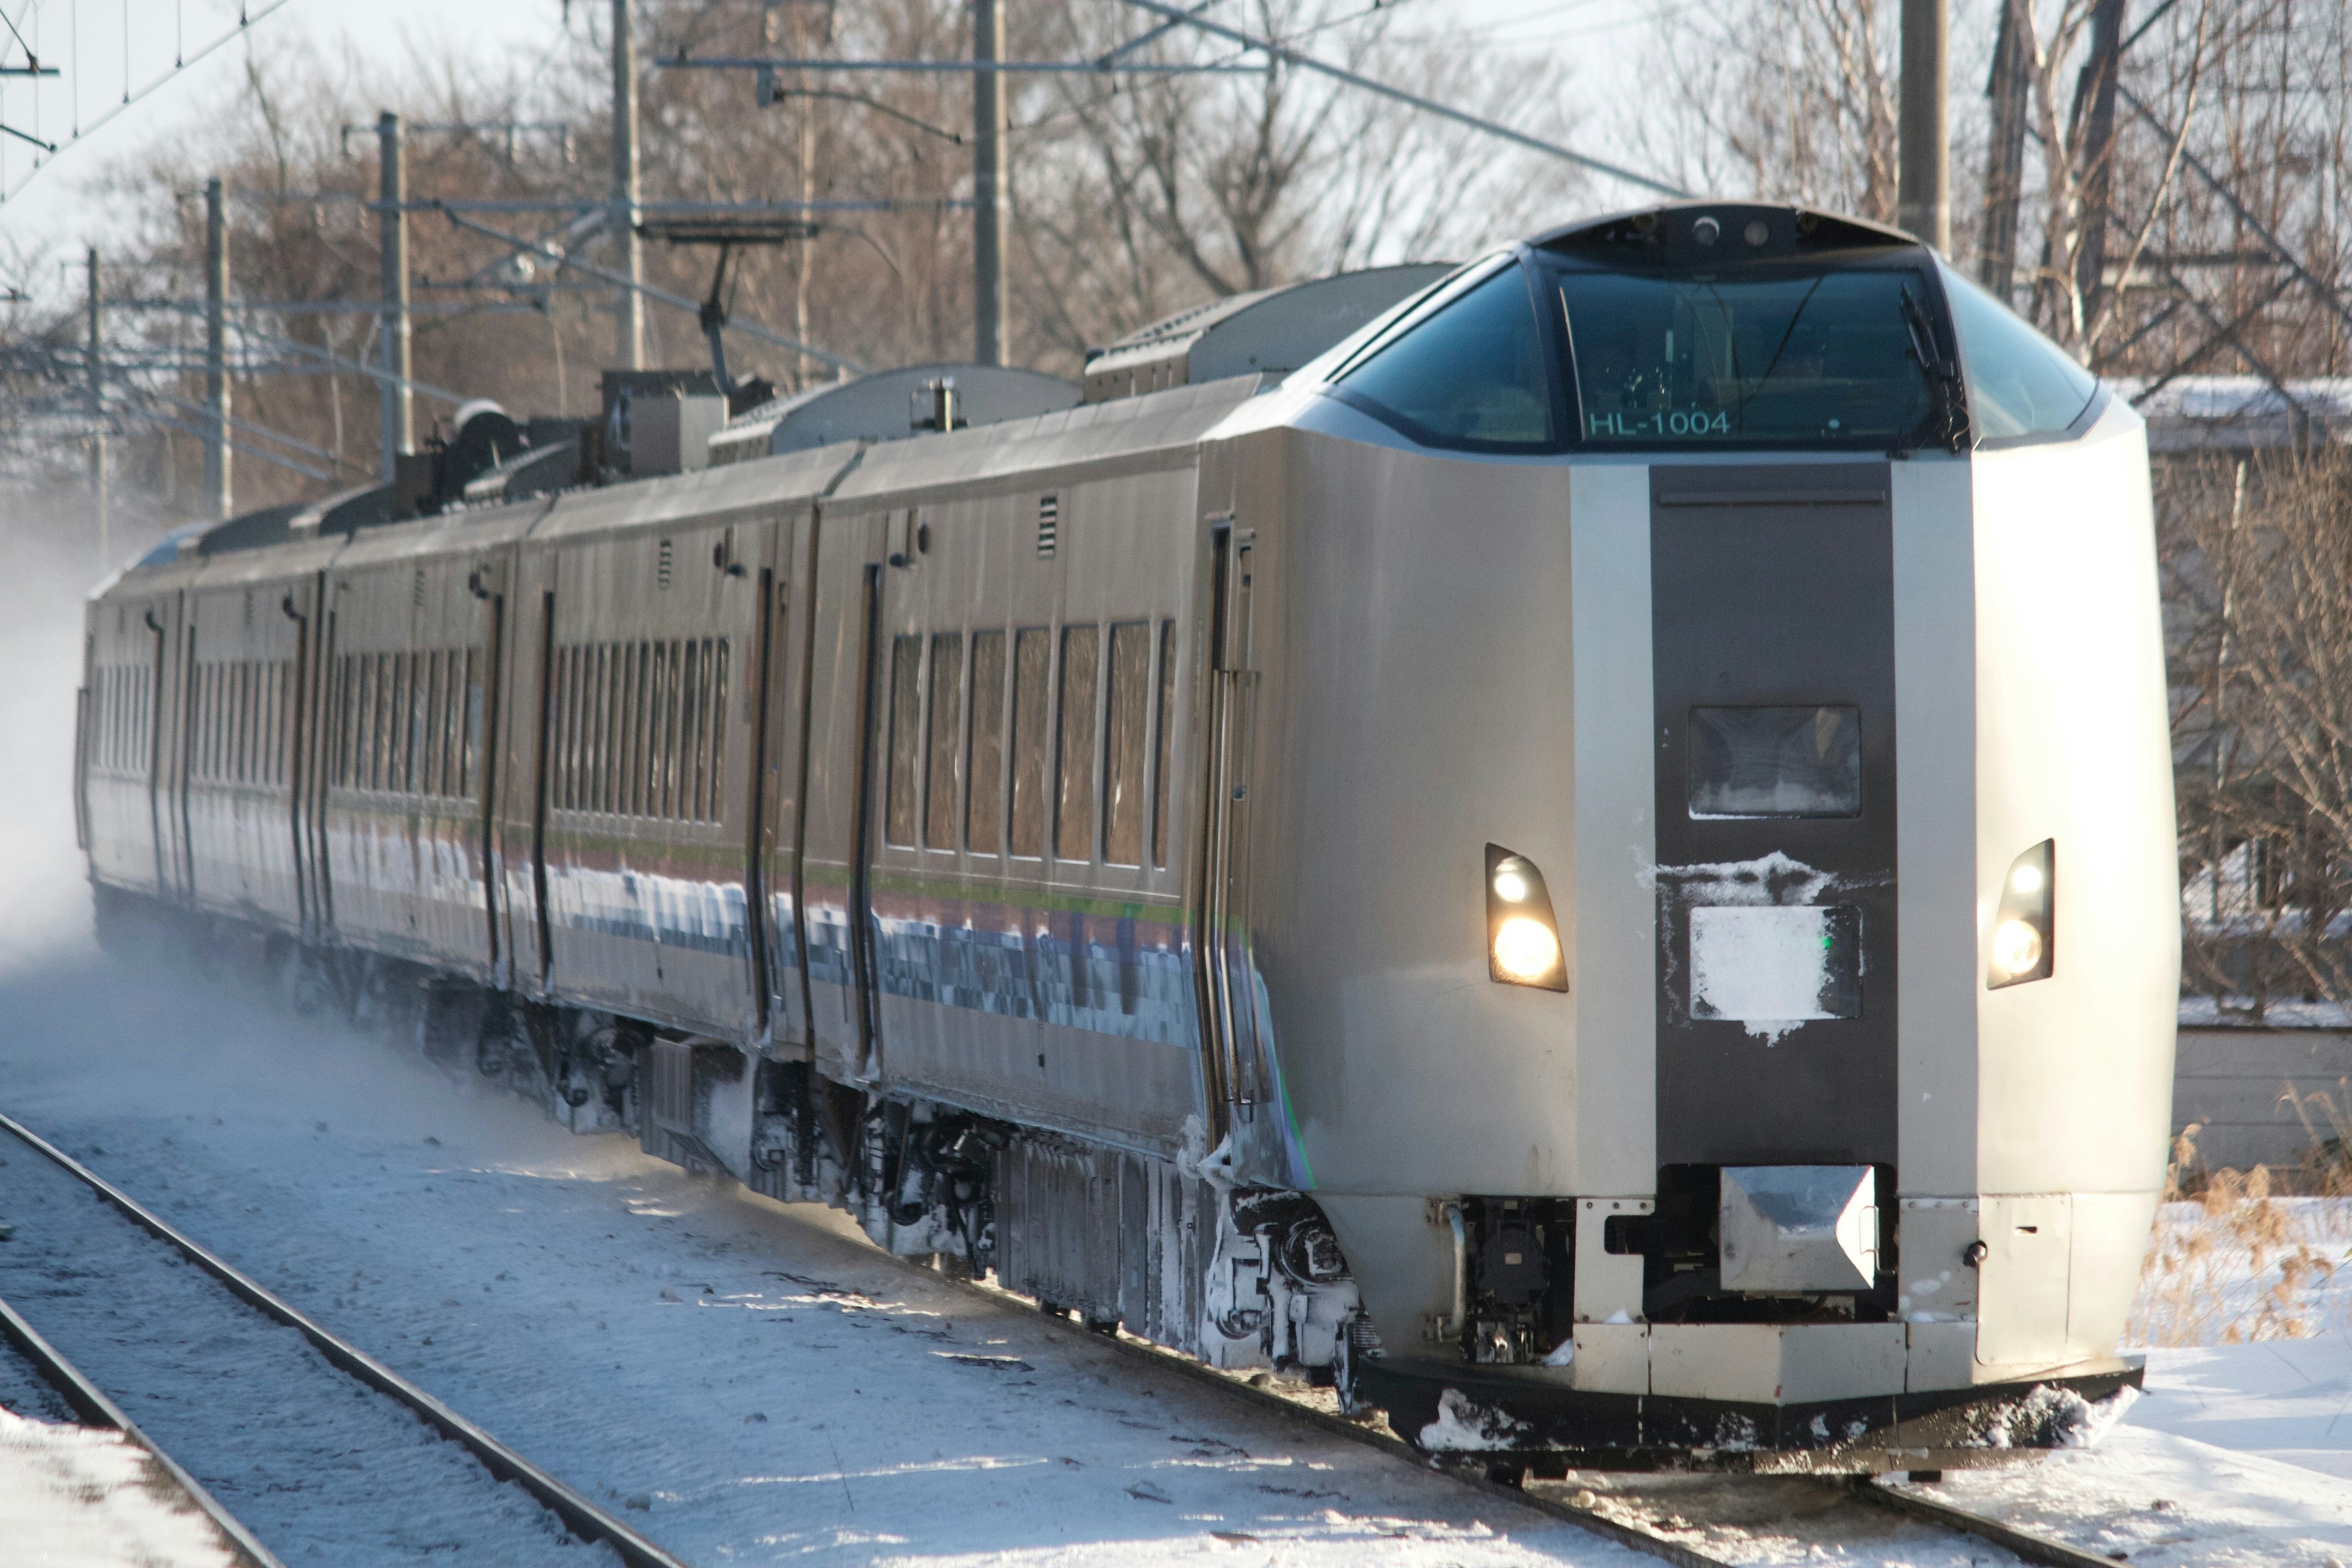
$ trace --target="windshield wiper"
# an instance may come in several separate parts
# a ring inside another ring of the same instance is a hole
[[[1930,319],[1908,281],[1899,288],[1899,304],[1913,353],[1929,380],[1941,410],[1944,445],[1956,453],[1965,450],[1966,442],[1963,390],[1958,368],[1941,351]]]

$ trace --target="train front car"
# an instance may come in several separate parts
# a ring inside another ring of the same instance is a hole
[[[1562,230],[1478,263],[1233,416],[1206,451],[1209,783],[1202,930],[1206,1025],[1240,1176],[1312,1191],[1339,1237],[1367,1314],[1342,1347],[1342,1387],[1426,1447],[1539,1468],[1580,1457],[1837,1469],[1930,1468],[2078,1438],[2137,1372],[2116,1353],[2165,1169],[2179,948],[2173,806],[2145,439],[2140,420],[2050,343],[1905,235],[1783,206],[1676,206]]]

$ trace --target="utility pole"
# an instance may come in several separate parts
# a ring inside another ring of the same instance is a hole
[[[974,227],[975,276],[974,361],[983,364],[1003,364],[1006,292],[1003,268],[1003,219],[1009,204],[1004,148],[1006,120],[1000,72],[982,68],[973,72],[974,121]],[[973,58],[976,66],[992,66],[1004,58],[1004,27],[1002,0],[973,0]]]
[[[379,116],[382,340],[383,368],[389,378],[379,390],[383,415],[383,479],[389,484],[396,479],[397,457],[415,448],[414,418],[411,389],[412,353],[404,131],[399,115],[387,110]]]
[[[1949,0],[1903,0],[1901,15],[1897,224],[1940,251],[1948,251],[1950,241],[1948,142],[1948,69]]]
[[[102,299],[99,251],[92,246],[87,252],[88,302],[87,316],[87,395],[92,427],[89,454],[91,489],[100,570],[111,564],[107,466],[107,446],[102,383]]]
[[[632,0],[613,0],[613,181],[611,225],[615,238],[617,268],[633,285],[616,291],[616,358],[622,369],[642,369],[644,357],[644,298],[635,286],[643,283],[642,244],[636,230],[639,198],[639,165],[637,138],[637,91]]]
[[[226,520],[233,512],[233,474],[228,432],[231,402],[226,362],[226,319],[228,281],[228,253],[223,183],[215,177],[206,185],[206,433],[205,500],[217,519]]]
[[[1987,94],[1990,111],[1984,182],[1982,236],[1977,273],[1979,282],[2005,302],[2013,304],[2016,251],[2034,41],[2029,0],[2003,0]]]

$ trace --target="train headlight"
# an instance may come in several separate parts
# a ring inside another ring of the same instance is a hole
[[[1557,936],[1544,923],[1522,914],[1507,918],[1497,931],[1494,946],[1494,963],[1506,979],[1523,984],[1538,984],[1558,967],[1561,954]]]
[[[2045,840],[2016,857],[2004,879],[1993,927],[1987,976],[1987,987],[1996,989],[2046,978],[2053,973],[2054,870],[2054,840]]]
[[[1528,858],[1490,843],[1486,847],[1486,931],[1490,977],[1497,983],[1564,992],[1569,989],[1562,948],[1549,896],[1541,872]]]

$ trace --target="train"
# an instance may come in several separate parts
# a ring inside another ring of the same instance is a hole
[[[1226,1368],[1321,1385],[1438,1458],[1509,1478],[1600,1465],[1920,1474],[2087,1440],[2134,1395],[2140,1363],[2118,1352],[2166,1171],[2179,942],[2169,743],[2145,430],[2129,405],[1930,248],[1897,230],[1788,205],[1713,200],[1577,221],[1455,266],[1380,269],[1219,302],[1100,351],[1081,386],[1004,371],[927,371],[730,411],[682,373],[608,373],[608,413],[551,441],[488,408],[393,486],[184,532],[91,595],[74,790],[102,937],[167,928],[258,956],[303,1006],[396,1020],[443,1056],[515,1083],[576,1131],[626,1129],[653,1154],[783,1200],[845,1207],[877,1245]]]

